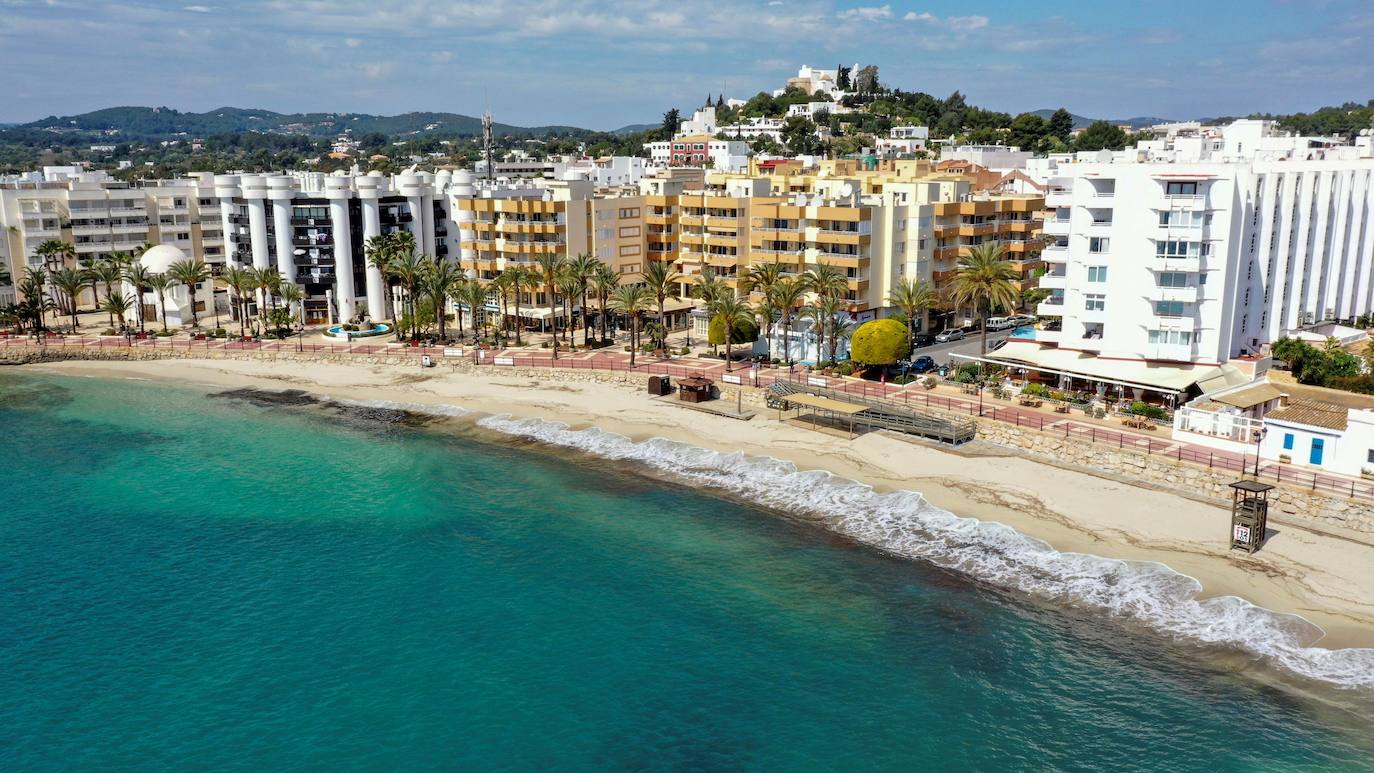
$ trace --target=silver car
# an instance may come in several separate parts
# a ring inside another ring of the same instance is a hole
[[[956,341],[964,339],[965,335],[963,331],[959,329],[948,329],[938,334],[935,338],[936,343],[944,343],[952,341]]]

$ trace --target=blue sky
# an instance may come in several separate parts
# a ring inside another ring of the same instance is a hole
[[[690,109],[709,92],[743,97],[779,86],[800,64],[875,63],[885,83],[944,96],[960,89],[973,104],[1014,112],[1061,105],[1091,117],[1156,116],[1186,118],[1257,111],[1288,112],[1374,96],[1374,0],[1092,0],[953,2],[782,0],[216,0],[102,2],[98,0],[0,0],[0,121],[22,121],[116,105],[161,105],[198,111],[226,105],[294,111],[398,112],[432,110],[477,114],[489,106],[501,122],[525,125],[559,123],[606,129],[656,120],[670,105]]]

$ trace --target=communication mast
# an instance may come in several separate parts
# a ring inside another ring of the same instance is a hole
[[[490,110],[484,112],[482,119],[484,154],[486,165],[487,179],[490,180],[494,179],[494,154],[493,131],[493,119]]]

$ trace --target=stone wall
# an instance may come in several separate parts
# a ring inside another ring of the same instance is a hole
[[[1134,449],[1120,449],[1012,425],[986,418],[976,420],[979,439],[1092,472],[1130,480],[1145,486],[1167,488],[1191,496],[1208,500],[1229,508],[1232,492],[1228,485],[1239,478],[1235,471],[1215,470]],[[1327,491],[1309,489],[1280,483],[1271,494],[1271,513],[1288,519],[1334,525],[1374,534],[1374,502],[1343,497]]]

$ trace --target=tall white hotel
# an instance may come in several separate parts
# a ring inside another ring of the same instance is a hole
[[[1374,163],[1366,146],[1298,149],[1280,154],[1253,153],[1243,160],[1188,162],[1150,160],[1147,151],[1131,151],[1125,160],[1061,164],[1051,176],[1044,232],[1050,243],[1042,254],[1048,270],[1039,285],[1052,295],[1036,309],[1050,324],[1018,338],[994,356],[1090,376],[1100,375],[1181,392],[1208,368],[1260,351],[1262,346],[1298,329],[1326,321],[1351,320],[1374,310]]]

